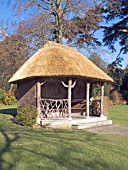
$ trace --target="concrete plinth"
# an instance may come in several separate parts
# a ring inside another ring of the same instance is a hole
[[[108,124],[112,124],[112,121],[111,120],[107,120],[107,117],[105,116],[101,117],[90,117],[89,119],[83,118],[77,118],[67,119],[69,118],[65,119],[64,118],[54,119],[43,119],[40,121],[42,126],[42,127],[53,128],[69,129],[73,128],[74,129],[82,129],[82,125],[83,127],[84,128],[85,128],[87,124],[88,128],[90,123],[91,126],[95,125],[94,126],[98,125],[99,127],[99,125]]]

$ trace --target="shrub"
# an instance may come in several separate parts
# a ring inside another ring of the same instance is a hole
[[[4,96],[2,102],[3,100],[3,104],[8,105],[12,105],[16,103],[17,101],[16,97],[12,94],[10,93],[6,93]]]
[[[18,124],[25,126],[34,126],[32,125],[36,124],[37,114],[38,116],[37,110],[35,106],[31,105],[23,106],[24,105],[20,106],[17,108],[17,113],[16,120]]]
[[[113,88],[110,92],[110,98],[114,105],[115,104],[124,104],[124,101],[122,95],[118,90],[114,89]]]
[[[6,94],[4,90],[0,88],[0,100],[1,100],[5,97],[5,93]]]
[[[108,113],[108,109],[112,107],[113,106],[113,102],[110,100],[108,96],[104,96],[104,114],[107,115]]]

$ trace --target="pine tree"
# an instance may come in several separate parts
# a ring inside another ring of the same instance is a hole
[[[101,28],[105,29],[104,30],[104,36],[103,40],[104,44],[108,46],[112,51],[116,51],[116,50],[115,46],[114,46],[116,42],[119,42],[120,46],[121,46],[119,55],[122,51],[124,54],[128,52],[128,1],[126,0],[103,0],[103,6],[102,10],[103,12],[103,16],[107,24],[109,24],[114,23],[110,26],[102,26]]]

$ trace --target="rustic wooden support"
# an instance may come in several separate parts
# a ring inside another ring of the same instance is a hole
[[[74,88],[76,84],[77,80],[74,80],[76,81],[72,84],[71,88]]]
[[[41,113],[41,85],[39,81],[37,81],[37,107],[38,115],[38,119],[40,119]]]
[[[100,115],[101,117],[104,116],[104,83],[101,83],[101,114]]]
[[[63,81],[59,81],[61,82],[63,86],[68,88],[68,115],[69,119],[73,119],[71,117],[71,89],[75,87],[77,80],[75,80],[75,81],[72,85],[72,81],[70,78],[68,81],[68,85],[66,85]]]
[[[41,83],[40,82],[40,86],[41,86],[47,82],[45,81]]]
[[[15,84],[11,84],[9,91],[10,94],[13,88],[13,85]]]
[[[71,88],[74,88],[76,84],[77,80],[75,80],[75,81],[71,86]],[[68,84],[67,86],[63,81],[58,81],[61,82],[63,86],[68,88]]]
[[[63,81],[61,82],[64,87],[68,88],[68,84],[67,86]]]
[[[91,82],[90,87],[90,100],[92,103],[93,99],[93,92],[94,92],[93,88],[93,84]]]
[[[72,81],[73,80],[69,79],[68,84],[68,115],[69,119],[73,119],[71,117],[71,91],[72,85]]]
[[[89,95],[90,87],[90,83],[87,82],[86,87],[86,118],[90,118],[89,113]]]

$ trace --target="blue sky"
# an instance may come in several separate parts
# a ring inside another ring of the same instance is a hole
[[[10,1],[4,0],[3,1],[2,3],[2,0],[1,0],[0,5],[0,20],[6,21],[7,20],[10,18],[10,15],[11,17],[13,12],[11,8],[11,3],[8,2]],[[6,3],[5,4],[5,2],[6,2]]]
[[[5,3],[7,4],[0,2],[0,23],[2,20],[5,24],[7,20],[10,19],[11,16],[11,20],[15,20],[16,19],[13,15],[13,11],[12,8],[11,3]],[[117,44],[116,42],[115,47],[117,51],[116,53],[111,53],[111,51],[109,51],[107,47],[103,47],[102,45],[102,49],[107,51],[110,53],[106,53],[100,54],[103,59],[107,62],[110,63],[115,59],[119,52],[120,47],[118,43]],[[122,56],[124,60],[122,63],[124,68],[128,63],[128,56],[126,53],[125,55],[121,54],[121,58]],[[103,34],[101,30],[99,31],[97,31],[95,35],[96,35],[97,38],[101,41],[102,41]],[[8,0],[4,0],[3,2],[9,2]],[[12,0],[13,3],[16,0]],[[85,54],[84,54],[85,56],[87,55]],[[13,29],[12,27],[11,29]]]
[[[115,46],[116,52],[112,53],[107,47],[108,46],[102,46],[102,49],[106,49],[104,50],[108,51],[108,55],[106,52],[106,54],[104,53],[101,57],[107,61],[108,62],[110,62],[116,59],[116,56],[119,54],[120,46],[118,43],[119,42],[115,43]],[[119,55],[123,58],[123,60],[122,64],[124,68],[128,63],[128,54],[123,54]],[[102,43],[103,34],[104,33],[100,30],[96,32],[96,36]]]

